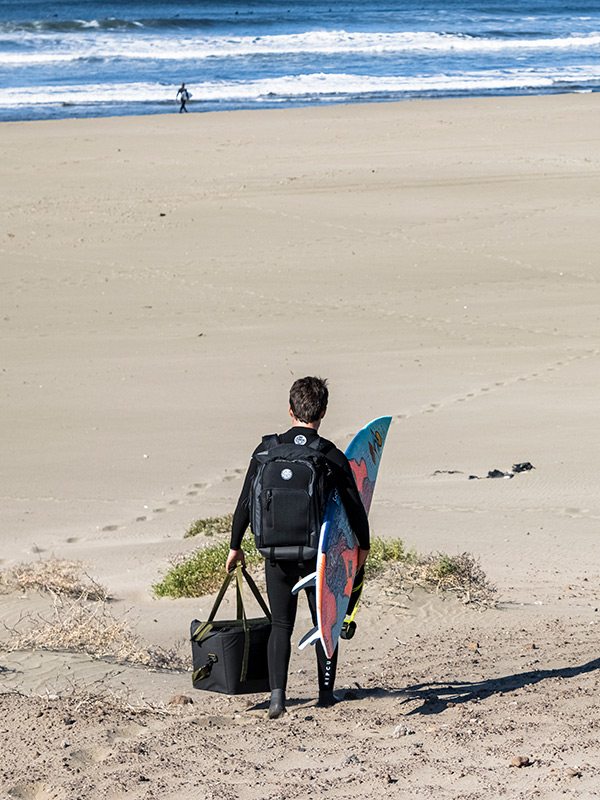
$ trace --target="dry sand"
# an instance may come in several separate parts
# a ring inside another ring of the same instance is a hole
[[[115,614],[126,614],[145,643],[170,647],[185,639],[190,618],[207,613],[210,600],[156,600],[150,590],[173,556],[198,546],[181,535],[191,520],[232,510],[251,449],[260,434],[286,427],[286,392],[293,378],[312,372],[330,377],[332,397],[323,432],[342,445],[370,416],[394,415],[372,513],[374,533],[400,537],[420,551],[473,552],[498,588],[498,608],[481,613],[454,600],[418,592],[406,597],[384,579],[368,588],[356,638],[343,647],[338,684],[346,700],[330,710],[314,709],[313,654],[294,653],[290,679],[291,710],[282,721],[268,723],[259,698],[226,698],[194,692],[192,706],[167,706],[172,694],[191,693],[189,674],[150,671],[74,653],[0,653],[1,798],[302,798],[324,796],[462,798],[600,796],[597,623],[600,618],[598,452],[600,95],[568,95],[160,117],[7,124],[0,126],[2,355],[0,568],[52,556],[79,560],[113,594]],[[29,612],[49,613],[49,597],[14,592],[0,597],[0,612],[9,627]],[[537,468],[508,480],[467,480],[527,460]],[[517,755],[530,759],[530,766],[509,766]],[[125,699],[114,709],[108,693]],[[103,711],[89,700],[99,692]]]

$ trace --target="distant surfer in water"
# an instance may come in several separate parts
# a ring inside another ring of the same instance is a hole
[[[294,452],[306,453],[305,460],[313,459],[317,468],[325,470],[324,491],[326,497],[334,489],[338,490],[352,528],[359,542],[359,568],[364,564],[368,556],[370,539],[368,519],[346,456],[332,443],[318,435],[318,430],[327,409],[328,392],[326,379],[306,377],[293,382],[289,397],[289,415],[293,425],[283,434],[265,437],[253,453],[233,518],[229,553],[226,562],[226,570],[232,570],[237,562],[245,563],[242,540],[250,521],[250,512],[258,507],[253,501],[256,491],[256,475],[265,476],[260,495],[267,499],[260,507],[265,507],[273,525],[269,532],[278,545],[271,547],[265,561],[266,586],[272,615],[272,628],[268,644],[268,660],[271,695],[268,715],[271,719],[280,717],[285,711],[288,670],[291,653],[291,641],[297,608],[297,596],[290,591],[300,579],[316,571],[316,554],[303,561],[303,547],[297,547],[298,539],[286,547],[284,528],[290,528],[296,534],[304,526],[310,513],[298,498],[289,506],[282,506],[280,498],[290,490],[294,496],[295,485],[294,462],[289,463],[292,469],[275,466],[276,477],[281,476],[282,488],[265,489],[269,473],[260,471],[269,447],[287,446],[290,460]],[[332,706],[335,701],[333,690],[337,664],[337,648],[332,658],[328,659],[320,642],[316,646],[320,706]],[[310,585],[306,590],[313,625],[317,624],[315,587]],[[257,521],[253,515],[252,531],[256,534]],[[320,461],[326,462],[325,466],[318,467]]]
[[[177,93],[176,98],[180,103],[179,113],[185,112],[188,113],[186,105],[191,96],[184,83],[183,82]]]

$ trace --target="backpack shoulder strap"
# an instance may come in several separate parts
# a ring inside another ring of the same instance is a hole
[[[277,447],[300,450],[305,446],[300,447],[298,445],[281,443],[279,435],[275,434],[270,434],[262,437],[260,448],[254,454],[260,462],[260,457],[265,457],[273,448]],[[334,444],[327,440],[317,436],[312,439],[305,445],[306,448],[326,456],[330,452],[337,448]]]
[[[270,434],[262,437],[261,444],[256,449],[253,454],[253,457],[260,465],[271,459],[270,452],[280,445],[278,434]]]
[[[280,444],[279,443],[279,438],[277,434],[270,434],[262,436],[261,447],[261,452],[265,452]]]
[[[320,452],[325,455],[335,449],[336,446],[331,442],[323,438],[318,436],[309,442],[307,446],[316,451]]]

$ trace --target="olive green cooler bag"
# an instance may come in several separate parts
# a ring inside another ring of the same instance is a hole
[[[267,648],[271,627],[271,616],[268,606],[246,569],[239,565],[226,576],[206,622],[195,620],[191,623],[191,638],[193,667],[192,680],[194,689],[223,693],[231,695],[269,691]],[[238,613],[235,620],[216,620],[215,617],[230,583],[235,578]],[[242,589],[244,578],[265,615],[259,618],[247,618],[243,601]]]

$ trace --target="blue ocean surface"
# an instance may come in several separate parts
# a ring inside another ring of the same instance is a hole
[[[474,2],[470,0],[406,0],[402,2],[326,0],[183,1],[159,2],[149,0],[100,3],[93,0],[70,0],[54,3],[25,0],[0,0],[0,120],[15,120],[178,112],[175,95],[183,80],[191,93],[190,112],[394,100],[409,98],[596,91],[600,88],[600,0],[575,2],[551,0],[516,0],[512,2]]]

